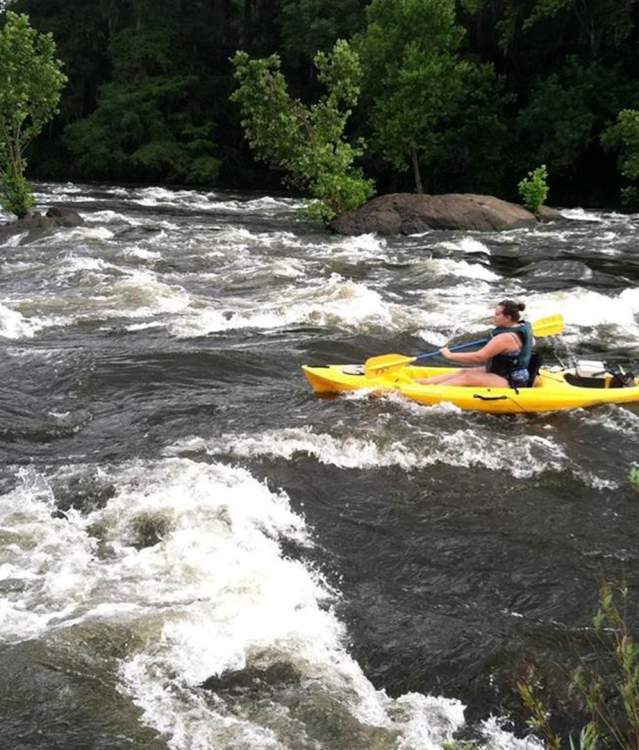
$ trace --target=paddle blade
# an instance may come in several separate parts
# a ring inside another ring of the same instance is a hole
[[[412,363],[416,358],[410,357],[395,353],[372,357],[366,360],[364,366],[365,376],[373,376],[383,371],[396,367],[402,367]]]
[[[532,325],[534,337],[543,337],[557,335],[561,334],[564,328],[564,319],[560,313],[537,320]]]

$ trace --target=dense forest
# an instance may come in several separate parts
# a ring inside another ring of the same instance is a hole
[[[165,183],[236,188],[276,189],[281,175],[256,161],[244,137],[239,106],[231,97],[236,86],[231,58],[241,49],[253,58],[277,54],[291,95],[311,103],[321,94],[322,84],[313,61],[317,51],[329,52],[338,39],[349,40],[363,68],[361,95],[346,125],[349,142],[366,141],[359,163],[378,193],[416,188],[409,150],[419,162],[425,192],[469,191],[515,198],[518,180],[543,162],[549,171],[550,204],[617,205],[624,185],[622,150],[612,128],[622,110],[639,108],[639,0],[459,0],[246,0],[14,0],[12,9],[29,14],[33,27],[53,34],[68,80],[58,114],[29,153],[29,176],[38,178]]]

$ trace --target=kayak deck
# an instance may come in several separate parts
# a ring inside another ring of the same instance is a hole
[[[541,369],[533,387],[515,389],[508,387],[500,388],[467,386],[425,385],[417,382],[423,378],[457,371],[461,368],[431,367],[405,367],[370,377],[365,374],[363,365],[326,365],[322,366],[302,366],[305,375],[316,394],[333,394],[366,389],[377,394],[397,392],[417,402],[427,404],[450,402],[465,410],[475,410],[496,413],[528,413],[572,409],[611,403],[628,403],[639,401],[639,379],[635,379],[635,385],[628,387],[612,387],[612,376],[608,375],[597,378],[577,376],[572,370],[558,371]]]

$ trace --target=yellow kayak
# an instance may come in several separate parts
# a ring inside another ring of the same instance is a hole
[[[585,377],[577,374],[576,370],[553,370],[541,369],[532,387],[514,389],[510,388],[434,385],[419,384],[416,379],[454,372],[460,368],[430,367],[403,367],[398,370],[382,372],[373,376],[366,376],[363,365],[327,365],[323,366],[303,366],[304,373],[316,394],[333,394],[366,389],[376,394],[396,392],[419,403],[431,405],[443,402],[450,402],[462,409],[498,413],[527,413],[553,411],[586,407],[602,404],[639,402],[639,378],[631,377],[627,386],[617,387],[617,380],[609,372],[598,377]]]

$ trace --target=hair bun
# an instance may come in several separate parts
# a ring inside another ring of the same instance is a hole
[[[517,309],[520,311],[524,311],[526,306],[525,305],[524,303],[518,303],[517,305]]]

